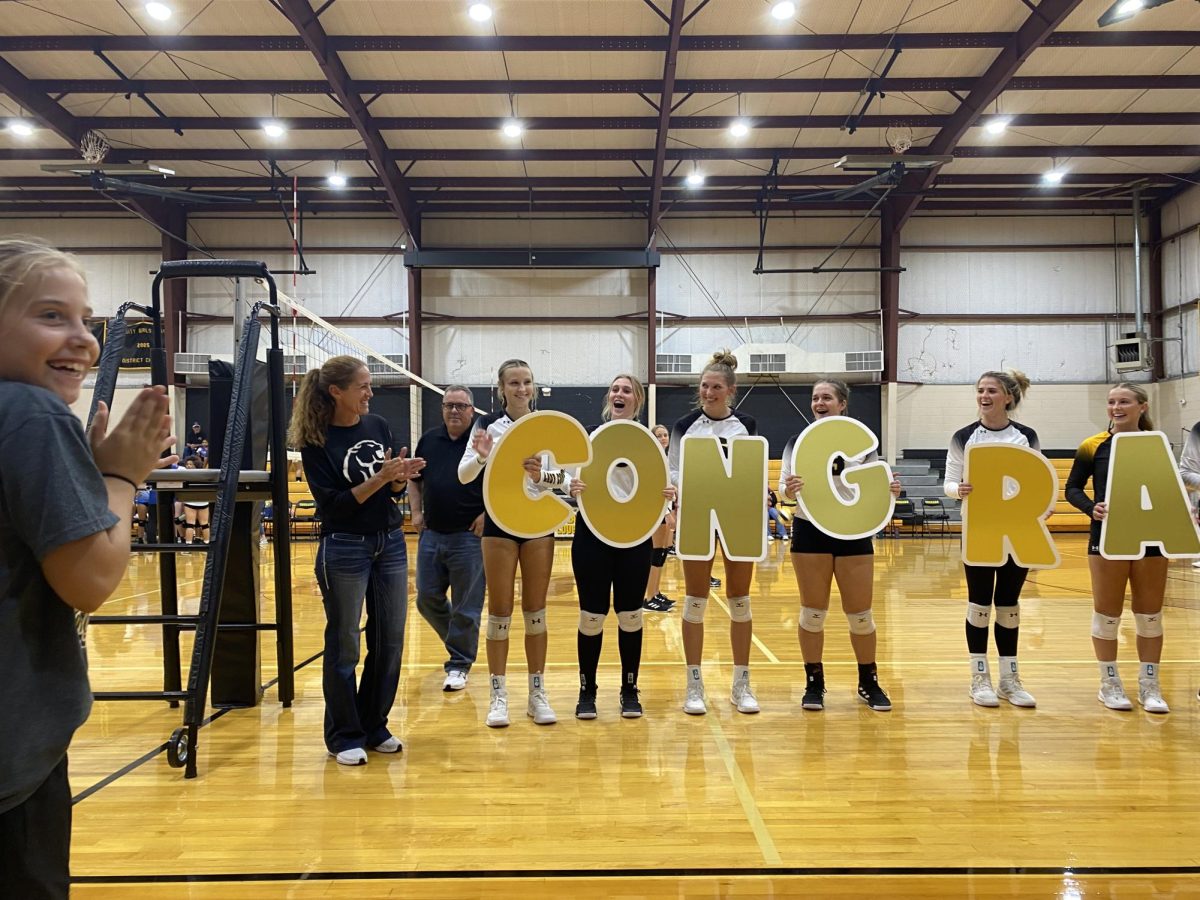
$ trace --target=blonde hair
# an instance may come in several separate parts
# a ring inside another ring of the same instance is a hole
[[[502,409],[507,409],[506,401],[503,389],[503,380],[505,372],[514,368],[525,368],[529,371],[532,379],[533,375],[531,366],[525,361],[517,358],[512,358],[505,361],[500,365],[497,378],[496,393],[497,398]],[[536,392],[531,396],[529,406],[531,410],[535,409]]]
[[[330,385],[345,389],[349,388],[358,373],[367,368],[362,360],[349,356],[335,356],[327,360],[320,369],[311,369],[304,376],[294,403],[287,437],[290,446],[300,448],[307,446],[324,447],[327,431],[333,417],[335,402],[329,391]]]
[[[1008,399],[1005,409],[1009,412],[1014,411],[1020,403],[1031,384],[1029,379],[1022,371],[1012,369],[1001,371],[986,371],[976,380],[976,389],[983,378],[992,378],[1000,384]]]
[[[1138,425],[1139,431],[1150,431],[1155,429],[1149,414],[1149,396],[1145,389],[1140,385],[1128,382],[1121,382],[1113,386],[1110,390],[1122,389],[1131,392],[1136,398],[1138,403],[1147,405],[1147,409],[1140,414]]]
[[[720,349],[714,352],[708,363],[702,371],[702,375],[712,372],[719,374],[725,381],[727,386],[732,390],[736,390],[737,382],[736,376],[737,360],[729,349]],[[697,406],[702,405],[697,395]]]
[[[613,384],[623,378],[630,382],[635,400],[635,410],[632,418],[637,419],[641,414],[645,401],[645,389],[639,379],[634,375],[626,373],[621,373],[614,377],[610,383],[610,392]],[[611,394],[606,392],[606,398],[602,410],[602,417],[603,421],[609,421],[612,415]]]
[[[39,238],[23,236],[0,239],[0,319],[7,317],[10,313],[23,311],[33,300],[32,290],[47,272],[59,268],[66,268],[77,274],[86,283],[86,275],[77,257],[59,250]]]

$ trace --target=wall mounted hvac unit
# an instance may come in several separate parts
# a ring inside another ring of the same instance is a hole
[[[1115,341],[1113,346],[1114,352],[1114,366],[1117,372],[1145,371],[1151,368],[1149,345],[1144,334],[1138,333]]]
[[[179,375],[208,375],[211,354],[190,352],[176,352],[174,356],[174,372]]]
[[[301,376],[305,375],[308,369],[308,363],[306,355],[302,354],[283,354],[283,367],[285,376]]]
[[[849,373],[860,372],[881,372],[883,368],[883,350],[870,350],[868,351],[853,351],[844,353],[844,367],[842,371]]]
[[[656,353],[655,369],[657,374],[690,374],[701,370],[693,367],[693,354],[663,353]]]
[[[368,370],[371,374],[373,383],[378,384],[396,384],[406,382],[408,377],[381,360],[373,358],[368,358],[367,363]],[[383,354],[384,359],[388,360],[403,369],[408,370],[409,354],[403,353],[401,354]]]

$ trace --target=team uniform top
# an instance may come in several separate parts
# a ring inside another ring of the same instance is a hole
[[[301,449],[302,464],[321,519],[321,533],[371,534],[402,527],[403,514],[396,501],[399,495],[386,486],[360,503],[351,490],[371,478],[383,464],[386,450],[396,446],[388,421],[379,415],[366,414],[353,426],[328,426],[324,447],[307,445]]]
[[[1179,466],[1180,473],[1185,485],[1189,491],[1200,491],[1200,421],[1193,426],[1185,443],[1182,453]]]
[[[973,445],[988,443],[1004,443],[1027,447],[1040,452],[1039,440],[1035,430],[1025,425],[1011,420],[1003,429],[990,429],[978,421],[960,429],[953,435],[947,456],[944,485],[944,492],[949,497],[957,499],[963,471],[966,448]]]
[[[708,417],[701,409],[697,409],[675,422],[671,431],[668,454],[669,477],[672,484],[678,486],[679,480],[682,441],[685,436],[714,436],[721,439],[723,446],[728,439],[739,436],[753,436],[757,434],[757,424],[752,416],[731,409],[728,416],[718,419]]]
[[[832,463],[833,487],[839,497],[848,503],[853,503],[856,490],[839,477],[845,469],[877,461],[879,457],[875,449],[863,454],[852,457],[837,456]],[[787,478],[793,474],[792,462],[795,443],[800,437],[800,433],[791,437],[786,444],[783,453],[778,491],[784,493]],[[797,503],[794,513],[795,517],[810,522],[801,504]]]
[[[556,488],[565,492],[569,490],[570,478],[564,470],[549,468],[549,455],[543,455],[540,481],[536,485],[526,478],[526,491],[536,495]],[[480,418],[472,428],[472,438],[475,430],[485,430],[496,442],[515,423],[503,409]],[[461,483],[466,484],[470,483],[484,470],[485,464],[480,462],[470,440],[458,465],[458,476]]]
[[[1111,456],[1112,442],[1112,434],[1106,431],[1087,438],[1079,447],[1067,480],[1065,491],[1066,499],[1076,508],[1091,518],[1093,509],[1097,503],[1104,502],[1106,494],[1108,469]],[[1090,476],[1093,486],[1093,497],[1089,498],[1084,490]]]

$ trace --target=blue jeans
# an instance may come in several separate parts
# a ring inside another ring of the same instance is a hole
[[[772,521],[774,523],[776,534],[781,537],[786,538],[786,527],[779,511],[773,507],[768,507],[768,530],[770,530]]]
[[[480,538],[470,531],[442,533],[426,529],[419,538],[416,581],[416,607],[446,646],[450,658],[444,665],[446,672],[455,669],[467,672],[476,660],[485,587]]]
[[[392,736],[387,727],[387,718],[397,693],[407,611],[407,550],[402,529],[365,535],[335,532],[321,537],[316,562],[316,573],[327,617],[323,659],[323,691],[326,704],[325,743],[330,752],[379,746]],[[360,645],[360,621],[365,597],[367,613],[366,632],[367,652],[360,681],[355,684]]]

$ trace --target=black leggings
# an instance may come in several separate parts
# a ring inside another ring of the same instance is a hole
[[[572,564],[581,611],[606,616],[610,606],[618,613],[641,610],[654,549],[649,539],[632,548],[616,548],[604,543],[591,532],[582,517],[578,515],[572,545]],[[580,632],[576,635],[583,689],[595,690],[597,668],[604,634],[585,635]],[[617,635],[622,667],[622,684],[636,685],[641,653],[642,632],[620,630]]]
[[[1006,616],[1002,608],[1018,606],[1022,588],[1028,574],[1028,569],[1018,566],[1010,557],[1001,567],[964,565],[969,602],[982,606],[990,607],[994,604],[997,608],[994,629],[997,648],[1000,656],[1009,657],[1016,656],[1019,630],[1004,623]],[[969,652],[973,654],[983,654],[987,653],[988,635],[987,629],[972,625],[969,620],[966,624],[966,635]]]

